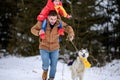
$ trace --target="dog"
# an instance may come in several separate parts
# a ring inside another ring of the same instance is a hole
[[[82,80],[83,80],[83,77],[85,68],[87,68],[91,66],[89,62],[88,63],[87,59],[89,55],[89,53],[87,49],[82,49],[76,53],[79,55],[77,56],[76,61],[75,59],[73,63],[70,67],[72,79],[73,80],[77,79]]]

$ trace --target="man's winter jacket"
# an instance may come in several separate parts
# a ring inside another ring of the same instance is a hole
[[[60,23],[59,19],[55,24],[53,28],[54,29],[51,29],[50,24],[47,20],[47,22],[45,34],[45,39],[41,40],[43,39],[40,39],[39,48],[40,49],[42,49],[52,51],[60,48],[59,41],[59,37],[60,35],[58,33],[58,27]],[[31,29],[32,34],[36,35],[34,36],[39,36],[39,32],[41,28],[42,22],[38,21]],[[65,32],[68,33],[69,36],[74,36],[74,32],[71,26],[69,26],[69,25],[62,21],[62,26]]]

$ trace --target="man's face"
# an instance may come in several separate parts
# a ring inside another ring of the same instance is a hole
[[[57,16],[48,16],[48,19],[51,25],[54,25],[55,24],[57,20]]]

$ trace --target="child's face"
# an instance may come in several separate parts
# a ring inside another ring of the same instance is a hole
[[[59,5],[60,1],[61,0],[54,0],[53,4],[54,2],[54,5]]]

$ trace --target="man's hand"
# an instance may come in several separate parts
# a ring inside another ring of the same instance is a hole
[[[73,41],[74,37],[75,36],[72,36],[68,35],[67,38],[67,40],[72,41]]]
[[[71,41],[73,41],[74,37],[75,36],[70,36],[69,39]]]

